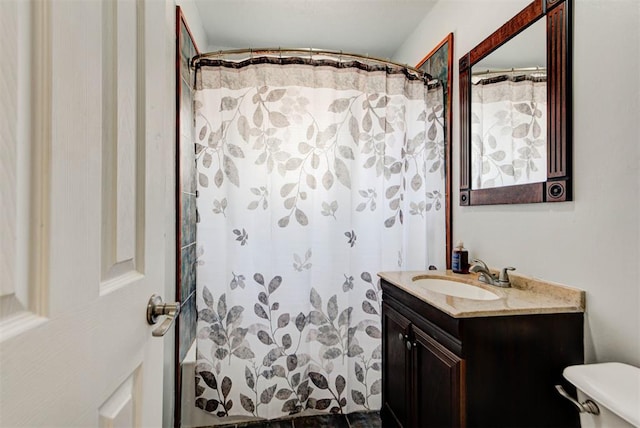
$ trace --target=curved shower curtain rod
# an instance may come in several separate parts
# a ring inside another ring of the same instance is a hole
[[[252,57],[255,55],[269,55],[278,54],[281,56],[283,52],[292,53],[308,54],[310,57],[314,55],[320,55],[337,56],[340,61],[344,57],[366,60],[401,67],[420,75],[427,75],[431,77],[428,73],[414,67],[389,60],[373,56],[350,53],[341,51],[311,48],[284,48],[279,47],[275,48],[251,48],[235,49],[215,51],[199,54],[193,57],[191,61],[191,67],[198,67],[198,64],[201,59],[227,56],[232,55],[237,55],[248,54]]]

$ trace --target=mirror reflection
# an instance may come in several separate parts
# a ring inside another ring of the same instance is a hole
[[[483,189],[531,183],[545,182],[547,178],[547,105],[546,20],[539,18],[536,22],[477,63],[471,68],[471,189]]]

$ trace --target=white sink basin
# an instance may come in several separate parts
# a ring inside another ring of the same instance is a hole
[[[436,278],[427,278],[418,276],[418,277],[413,278],[413,283],[417,286],[424,289],[449,296],[477,300],[498,300],[500,297],[492,292],[476,286],[459,282]]]

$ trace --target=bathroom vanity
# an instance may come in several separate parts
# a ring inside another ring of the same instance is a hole
[[[556,393],[554,385],[559,384],[570,387],[562,377],[562,371],[566,366],[584,363],[583,333],[584,291],[512,275],[513,288],[504,289],[479,283],[474,276],[453,274],[449,272],[380,272],[383,295],[382,327],[383,331],[383,397],[382,410],[383,426],[424,427],[492,427],[520,426],[541,427],[579,426],[578,416],[570,404]],[[477,287],[490,297],[486,300],[456,296],[422,286],[415,278],[431,278],[458,282],[459,286]]]

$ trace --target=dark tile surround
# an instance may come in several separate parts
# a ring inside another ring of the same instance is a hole
[[[181,33],[180,42],[181,69],[179,87],[180,92],[179,123],[177,123],[179,138],[178,144],[179,174],[177,178],[179,188],[180,216],[179,230],[180,234],[179,247],[180,263],[178,267],[180,271],[180,282],[177,286],[177,297],[181,303],[181,310],[177,322],[177,326],[179,337],[179,362],[183,361],[195,338],[197,314],[195,300],[196,276],[196,224],[197,220],[196,197],[196,182],[195,141],[192,127],[193,117],[192,108],[193,98],[191,72],[187,65],[191,57],[196,54],[196,50],[185,26],[181,24],[180,29]]]

